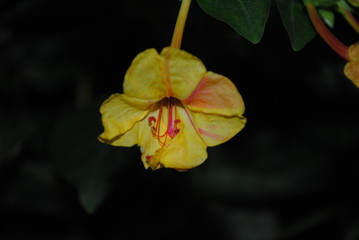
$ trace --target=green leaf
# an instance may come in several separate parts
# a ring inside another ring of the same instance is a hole
[[[109,146],[98,141],[97,136],[101,133],[102,129],[99,123],[100,118],[97,107],[84,111],[78,111],[62,118],[58,122],[52,135],[51,148],[51,158],[56,171],[77,190],[80,202],[84,208],[89,213],[93,213],[101,204],[106,197],[112,186],[111,178],[121,170],[125,162],[126,154],[122,149]]]
[[[292,46],[295,51],[299,51],[315,36],[315,32],[312,26],[306,13],[305,9],[300,1],[277,0],[277,4],[283,24],[289,36]]]
[[[314,0],[314,4],[319,7],[330,7],[335,6],[338,1],[341,1],[339,0]]]
[[[323,20],[326,24],[328,26],[331,28],[335,27],[334,26],[334,23],[335,17],[333,12],[328,10],[322,9],[320,9],[319,12],[320,15]]]
[[[262,38],[265,26],[269,12],[270,4],[271,0],[196,0],[200,6],[205,12],[211,16],[228,24],[243,37],[255,44],[259,42]]]
[[[341,0],[337,2],[337,11],[342,14],[344,13],[344,10],[346,10],[350,12],[355,12],[355,11],[345,0]]]
[[[328,8],[333,7],[338,3],[336,2],[342,1],[340,0],[303,0],[303,3],[306,5],[310,3],[311,2],[313,2],[315,6],[320,7]]]

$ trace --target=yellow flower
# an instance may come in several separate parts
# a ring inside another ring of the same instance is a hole
[[[182,171],[195,167],[204,162],[207,157],[206,147],[220,144],[230,139],[244,127],[246,120],[242,115],[244,111],[244,104],[241,96],[234,85],[228,78],[212,72],[208,72],[202,62],[194,56],[180,49],[184,27],[191,0],[182,0],[181,8],[177,20],[172,40],[171,47],[164,48],[160,54],[155,49],[149,49],[137,55],[126,73],[123,86],[125,94],[114,94],[102,104],[100,109],[104,131],[99,137],[100,141],[116,146],[132,146],[136,144],[140,147],[142,154],[141,158],[146,169],[150,167],[154,170],[163,167],[176,169]]]
[[[348,49],[348,53],[349,61],[345,66],[344,70],[344,74],[354,83],[356,87],[359,87],[359,42],[357,42],[349,47]]]
[[[128,146],[139,145],[142,153],[142,160],[145,168],[157,169],[162,167],[186,170],[199,165],[204,162],[207,157],[206,147],[220,144],[230,139],[244,127],[246,120],[242,115],[244,111],[244,104],[241,96],[232,82],[224,76],[208,71],[200,60],[194,56],[182,50],[172,47],[165,47],[160,54],[155,49],[149,49],[137,55],[126,73],[123,86],[125,94],[114,94],[102,104],[100,109],[104,131],[99,137],[100,141],[116,146]]]

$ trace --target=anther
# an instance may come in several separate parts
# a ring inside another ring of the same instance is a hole
[[[151,160],[152,156],[148,155],[144,158],[146,158],[146,162],[149,162]]]
[[[148,122],[150,126],[151,126],[153,122],[156,122],[156,118],[152,116],[148,118]]]

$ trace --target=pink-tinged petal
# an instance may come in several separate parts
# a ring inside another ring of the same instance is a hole
[[[196,57],[182,50],[175,48],[167,47],[162,50],[161,55],[164,58],[166,75],[166,83],[169,88],[169,96],[175,97],[180,100],[188,97],[193,91],[196,87],[203,76],[206,72],[206,69],[202,62]]]
[[[164,66],[164,59],[159,55],[155,49],[149,49],[142,52],[136,56],[126,73],[124,82],[123,84],[124,92],[126,95],[140,99],[151,100],[159,100],[166,96],[167,96],[168,87],[166,84],[166,76]]]
[[[244,112],[245,108],[243,100],[237,89],[233,83],[229,79],[224,76],[211,72],[207,72],[201,80],[191,95],[182,101],[189,109],[193,111],[206,113],[217,114],[227,116],[235,116],[233,115],[241,116]]]
[[[113,139],[118,137],[126,132],[133,127],[136,123],[144,118],[149,113],[152,103],[145,100],[141,100],[129,97],[123,94],[113,94],[102,104],[100,108],[100,112],[102,115],[102,123],[104,128],[104,132],[99,136],[99,139],[104,142],[111,143]]]
[[[199,112],[192,112],[191,115],[199,133],[207,146],[215,146],[225,142],[235,136],[238,132],[242,130],[246,122],[246,118],[242,116],[232,116],[232,117],[220,115],[212,114],[207,114]]]

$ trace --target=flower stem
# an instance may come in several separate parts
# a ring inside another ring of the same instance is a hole
[[[171,47],[178,48],[182,47],[181,46],[182,39],[184,28],[188,13],[191,1],[192,0],[182,0],[182,2],[179,13],[177,19],[173,35],[171,45]]]
[[[343,13],[342,13],[345,19],[358,34],[359,32],[359,23],[352,14],[349,10],[343,8]]]
[[[311,21],[313,24],[315,28],[318,33],[327,44],[340,56],[345,59],[349,61],[348,52],[348,47],[338,40],[329,30],[320,17],[314,5],[313,1],[310,0],[306,2],[306,4],[307,10]]]

